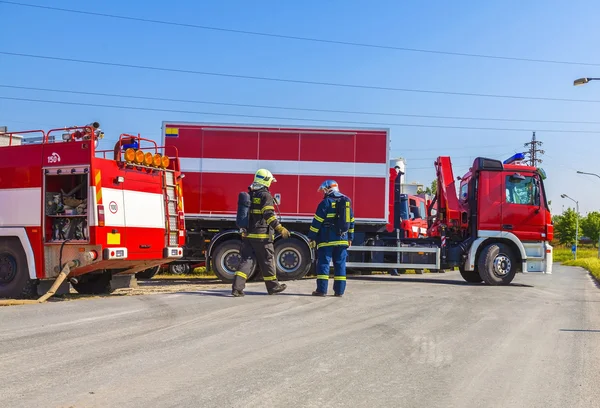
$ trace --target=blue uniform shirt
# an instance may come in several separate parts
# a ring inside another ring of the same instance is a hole
[[[350,224],[348,233],[341,236],[332,224],[335,220],[336,214],[335,203],[336,205],[336,198],[342,195],[339,193],[334,193],[325,197],[320,203],[315,214],[308,234],[308,238],[317,242],[317,248],[328,246],[349,246],[348,241],[354,240],[354,229],[355,223],[352,205],[350,208]]]

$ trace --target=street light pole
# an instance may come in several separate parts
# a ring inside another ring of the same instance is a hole
[[[580,171],[577,171],[578,174],[581,174],[595,176],[599,178],[600,178],[600,175],[596,174],[597,173],[592,173]],[[600,259],[600,236],[599,234],[598,245],[598,259]]]
[[[577,258],[578,239],[579,223],[579,210],[578,201],[572,198],[565,194],[562,194],[561,197],[563,198],[567,198],[575,202],[576,206],[576,227],[575,248],[575,252],[574,257],[576,261]]]

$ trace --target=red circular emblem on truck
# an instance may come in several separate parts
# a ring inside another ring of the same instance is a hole
[[[116,214],[118,210],[118,207],[116,202],[112,201],[109,204],[109,209],[111,213]]]

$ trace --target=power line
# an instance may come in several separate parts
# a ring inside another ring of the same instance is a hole
[[[415,124],[356,121],[306,118],[286,117],[259,115],[235,114],[216,112],[205,112],[156,108],[117,105],[97,104],[78,102],[58,101],[0,96],[0,99],[8,100],[54,104],[108,108],[144,111],[163,112],[189,114],[222,116],[252,118],[315,122],[366,125],[389,126],[421,128],[449,129],[466,130],[493,131],[518,132],[529,132],[531,129],[507,128],[477,127],[459,126],[429,125]],[[585,134],[600,134],[600,131],[543,129],[537,131],[548,133]]]
[[[490,94],[459,92],[441,91],[418,89],[363,85],[359,84],[352,84],[291,79],[223,73],[219,72],[199,71],[141,65],[79,59],[48,56],[0,51],[0,54],[14,56],[48,60],[96,65],[149,70],[154,71],[169,72],[222,77],[288,83],[292,83],[306,85],[313,85],[357,89],[368,89],[401,92],[406,92],[463,96],[497,98],[525,100],[535,100],[569,102],[600,103],[600,100],[586,100],[559,98]]]
[[[117,94],[70,90],[33,87],[0,84],[0,88],[4,88],[50,92],[96,96],[123,98],[169,102],[187,103],[213,105],[224,106],[258,108],[313,112],[350,114],[371,115],[421,118],[434,119],[468,120],[518,122],[524,122],[568,124],[600,124],[598,121],[579,121],[557,120],[522,119],[500,118],[466,117],[456,116],[424,115],[415,114],[393,113],[361,111],[341,110],[309,108],[248,104],[207,101],[144,96],[137,95]]]
[[[320,38],[262,32],[203,25],[172,21],[154,19],[87,11],[31,4],[11,1],[0,1],[0,3],[8,4],[16,6],[58,11],[68,13],[140,22],[197,29],[274,38],[301,41],[358,47],[421,53],[477,58],[526,62],[550,64],[590,66],[600,66],[600,63],[540,59],[483,54],[456,52],[386,45]]]

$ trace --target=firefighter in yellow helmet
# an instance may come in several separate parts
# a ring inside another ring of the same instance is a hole
[[[248,190],[250,197],[250,208],[248,229],[242,235],[241,261],[235,274],[232,289],[232,295],[236,297],[244,296],[245,283],[252,269],[254,257],[262,273],[267,291],[270,295],[284,291],[287,286],[277,281],[273,246],[274,232],[279,233],[285,239],[289,238],[290,232],[280,224],[275,214],[274,200],[269,190],[271,183],[277,181],[268,169],[260,169],[255,173],[254,180]]]

